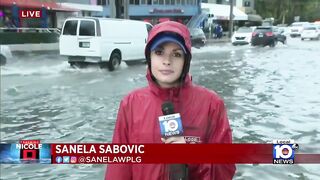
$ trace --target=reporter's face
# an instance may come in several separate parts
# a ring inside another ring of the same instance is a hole
[[[179,45],[175,43],[164,43],[151,52],[151,70],[154,77],[156,78],[157,82],[161,87],[166,88],[177,87],[179,84],[178,80],[181,75],[183,68],[184,63],[185,55],[183,51]]]

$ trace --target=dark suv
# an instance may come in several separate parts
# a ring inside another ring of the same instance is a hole
[[[282,29],[278,27],[273,26],[273,32],[275,33],[277,40],[278,41],[284,43],[282,44],[286,44],[287,42],[287,38],[285,34],[284,33],[284,29]]]
[[[251,44],[252,46],[256,46],[258,45],[274,47],[277,43],[277,34],[273,31],[273,27],[271,26],[260,26],[259,28],[258,26],[252,34]]]

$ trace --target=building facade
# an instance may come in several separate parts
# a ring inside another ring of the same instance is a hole
[[[65,7],[55,1],[33,0],[0,0],[0,27],[15,28],[22,28],[20,27],[29,28],[53,28],[58,27],[59,21],[58,23],[59,17],[63,17],[76,16],[79,10],[72,8]],[[24,10],[41,10],[41,18],[22,18],[20,14]]]
[[[65,19],[72,16],[87,16],[102,17],[119,18],[141,20],[156,24],[163,21],[172,20],[186,24],[192,17],[201,13],[201,2],[206,2],[216,4],[221,4],[228,5],[231,0],[52,0],[48,1],[44,0],[2,0],[0,3],[1,6],[0,11],[0,25],[5,23],[6,16],[14,20],[16,27],[56,27],[61,28]],[[27,9],[34,8],[45,9],[46,15],[43,19],[18,19],[17,12],[22,9]],[[254,0],[233,0],[236,7],[244,12],[248,14],[255,14],[254,5]],[[253,19],[257,17],[254,15]]]
[[[262,22],[262,17],[260,15],[256,14],[255,5],[255,0],[236,0],[236,7],[238,8],[244,12],[248,15],[248,25],[260,25]]]
[[[256,14],[256,12],[254,6],[255,6],[254,4],[254,0],[236,0],[235,6],[239,8],[241,10],[247,14]]]
[[[92,0],[91,2],[103,6],[103,12],[94,14],[95,16],[116,18],[133,19],[138,20],[142,20],[147,21],[154,24],[167,20],[174,20],[179,22],[186,23],[192,16],[201,13],[200,0],[115,0]]]
[[[240,10],[248,15],[248,19],[246,23],[246,24],[251,25],[260,25],[262,21],[262,17],[260,15],[256,14],[255,5],[255,0],[233,0],[233,2],[234,6],[238,8]],[[232,0],[202,0],[203,3],[222,4],[226,5],[230,5],[230,1]]]
[[[108,15],[104,13],[104,8],[106,13],[109,13],[107,8],[97,5],[97,0],[0,0],[0,27],[15,27],[44,28],[61,28],[65,19],[69,17],[80,16],[100,16],[107,17]],[[20,10],[41,10],[42,18],[21,18],[19,14]]]
[[[234,6],[235,6],[244,12],[244,13],[249,14],[255,14],[256,12],[254,6],[254,1],[256,0],[233,0],[233,2]],[[230,0],[202,0],[203,4],[204,3],[221,4],[228,5],[230,4]]]
[[[145,0],[130,0],[128,11],[128,15],[130,19],[142,20],[150,22],[154,24],[167,20],[174,20],[186,24],[191,18],[193,16],[201,12],[199,0],[155,0],[151,1]]]
[[[206,3],[219,4],[224,4],[225,5],[230,4],[230,1],[228,0],[202,0],[202,3]]]

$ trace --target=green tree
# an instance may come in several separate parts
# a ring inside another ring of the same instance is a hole
[[[255,8],[258,14],[259,14],[264,18],[268,18],[273,17],[275,20],[275,24],[283,23],[290,24],[295,21],[294,20],[295,15],[296,16],[300,16],[300,21],[307,21],[312,22],[316,20],[320,20],[320,0],[256,0],[255,3]]]

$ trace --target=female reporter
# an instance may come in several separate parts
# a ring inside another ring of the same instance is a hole
[[[135,90],[121,100],[114,132],[113,143],[232,143],[232,136],[226,111],[223,100],[214,92],[203,87],[198,86],[192,83],[189,73],[190,62],[192,57],[191,52],[191,46],[190,33],[185,25],[171,21],[167,21],[154,26],[150,33],[145,50],[145,55],[148,65],[147,75],[148,85],[147,87]],[[108,165],[105,179],[110,180],[127,180],[131,179],[138,180],[164,180],[169,179],[169,166],[165,164],[125,164],[117,165]],[[225,180],[232,179],[235,172],[235,165],[195,164],[188,164],[188,179],[207,180]],[[172,102],[176,112],[180,112],[184,131],[183,136],[164,138],[161,137],[158,117],[163,115],[161,105],[167,101]]]

